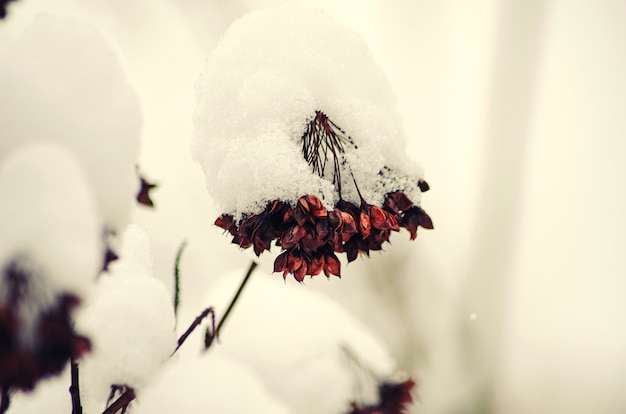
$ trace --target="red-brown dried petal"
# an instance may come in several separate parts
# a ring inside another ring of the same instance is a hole
[[[382,244],[389,241],[390,234],[390,230],[380,230],[374,229],[371,234],[367,244],[369,250],[377,251],[382,249]]]
[[[299,269],[304,265],[304,261],[300,255],[295,251],[291,251],[287,258],[287,267],[290,273],[295,274],[295,272]]]
[[[332,254],[328,254],[325,256],[324,271],[325,274],[328,278],[331,274],[340,277],[341,275],[341,264],[339,260],[336,255]]]
[[[230,232],[234,236],[237,229],[234,220],[233,216],[231,215],[224,214],[219,217],[215,220],[214,224],[219,227]]]
[[[425,211],[418,207],[417,206],[418,212],[418,220],[419,226],[420,226],[427,229],[434,229],[434,226],[432,221],[430,217]]]
[[[299,204],[295,209],[294,214],[295,221],[301,226],[305,226],[304,225],[309,219],[308,211],[304,210]]]
[[[307,270],[308,266],[305,262],[303,258],[302,260],[302,264],[293,272],[292,273],[297,281],[302,283],[304,279],[307,274]]]
[[[271,239],[267,239],[260,237],[255,237],[253,241],[253,248],[255,253],[257,257],[264,251],[269,249],[270,247]]]
[[[304,253],[311,255],[316,252],[318,248],[324,244],[324,241],[319,239],[312,233],[307,233],[300,241],[300,247]]]
[[[342,223],[341,212],[339,209],[336,208],[328,212],[328,222],[330,227],[334,229],[337,229],[341,227]]]
[[[232,243],[237,244],[243,249],[246,249],[252,246],[252,241],[248,238],[244,236],[239,233],[237,233],[233,238],[233,239]]]
[[[325,218],[321,218],[316,220],[315,227],[315,231],[319,239],[324,241],[327,240],[330,232],[330,228],[328,220]]]
[[[288,269],[287,265],[287,261],[289,253],[288,251],[284,251],[279,255],[276,258],[274,262],[274,272],[278,272],[285,271]]]
[[[370,234],[371,230],[371,226],[370,217],[366,211],[362,210],[361,211],[359,217],[359,229],[361,233],[363,239],[366,239]]]
[[[283,222],[284,224],[288,224],[292,221],[295,221],[295,210],[292,208],[290,207],[284,212],[283,217]]]
[[[270,214],[276,211],[280,205],[282,203],[277,199],[276,199],[272,201],[269,207],[269,209],[266,209],[268,213],[269,214]]]
[[[300,197],[297,204],[303,208],[305,212],[309,212],[310,210],[309,204],[307,198],[307,196],[302,196],[304,197]]]
[[[419,224],[419,220],[416,214],[410,211],[405,214],[403,221],[403,225],[410,233],[410,239],[413,240],[417,237],[417,228]]]
[[[354,219],[352,215],[346,212],[341,211],[341,217],[343,225],[342,230],[343,233],[348,234],[354,234],[358,232],[357,226]]]
[[[389,228],[388,220],[384,210],[377,206],[373,205],[369,207],[369,211],[371,226],[378,229],[385,229]]]
[[[399,231],[400,229],[400,227],[395,215],[391,213],[387,212],[386,211],[387,217],[387,219],[389,223],[389,230],[395,231]]]
[[[413,205],[412,201],[408,198],[404,192],[400,191],[396,191],[387,195],[384,205],[386,207],[397,213],[403,211],[405,211],[412,207]]]
[[[343,237],[348,236],[348,239],[344,240],[347,241],[349,238],[349,236],[343,233],[339,233],[335,232],[333,233],[332,242],[332,246],[334,251],[337,252],[342,252],[344,251],[343,247],[343,243],[344,243]]]
[[[318,256],[312,258],[310,263],[309,264],[308,274],[312,275],[310,276],[315,276],[320,274],[324,268],[324,256]]]
[[[304,197],[308,205],[310,214],[317,218],[322,217],[327,217],[327,211],[318,197],[314,195],[308,195]]]
[[[283,249],[289,249],[295,247],[300,241],[307,233],[304,227],[296,224],[292,226],[286,231],[282,234],[280,240],[280,244]]]

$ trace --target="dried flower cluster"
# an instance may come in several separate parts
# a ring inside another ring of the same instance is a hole
[[[378,390],[379,396],[379,402],[374,405],[364,406],[354,403],[351,405],[351,411],[347,414],[407,414],[407,405],[413,402],[411,392],[415,385],[414,381],[410,379],[401,383],[387,382],[380,383]]]
[[[0,302],[0,389],[6,391],[10,389],[31,390],[38,381],[49,376],[58,374],[64,369],[70,358],[78,358],[90,349],[90,343],[88,339],[75,333],[71,317],[72,310],[79,304],[79,299],[74,294],[63,294],[58,296],[54,305],[38,312],[30,327],[24,316],[24,306],[30,306],[27,302],[33,300],[29,297],[29,275],[14,260],[2,272],[2,282],[7,300]]]
[[[345,253],[349,263],[355,260],[359,253],[381,250],[383,243],[388,241],[392,231],[399,231],[402,226],[410,232],[411,240],[416,239],[418,226],[432,230],[433,224],[427,213],[412,202],[403,191],[395,191],[387,194],[382,207],[367,203],[361,195],[360,206],[341,198],[342,171],[352,174],[343,155],[346,145],[356,147],[350,138],[321,111],[316,111],[315,117],[308,124],[302,139],[302,154],[315,173],[324,178],[327,168],[332,170],[332,180],[339,195],[339,200],[332,210],[326,209],[318,196],[309,194],[300,197],[295,206],[278,199],[271,201],[261,213],[245,215],[238,223],[232,215],[224,214],[215,221],[216,225],[230,232],[233,237],[232,242],[243,248],[253,247],[256,256],[269,249],[273,240],[283,251],[274,261],[274,271],[283,273],[284,278],[291,273],[301,283],[306,276],[317,276],[323,271],[327,277],[341,274],[341,265],[336,253]],[[428,191],[428,183],[420,180],[416,185],[423,191]],[[359,195],[358,184],[353,180]]]

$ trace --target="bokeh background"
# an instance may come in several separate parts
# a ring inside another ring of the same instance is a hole
[[[481,413],[626,413],[626,273],[623,262],[626,245],[624,181],[626,177],[626,2],[618,0],[468,0],[308,1],[300,3],[322,9],[363,36],[395,89],[408,139],[408,152],[423,164],[431,190],[424,195],[422,205],[434,220],[435,231],[422,231],[414,243],[403,232],[394,236],[386,251],[345,267],[343,279],[309,279],[302,288],[320,291],[336,300],[381,337],[402,370],[417,378],[419,399],[413,412],[432,414]],[[183,304],[192,310],[220,273],[246,268],[253,255],[238,250],[212,223],[219,213],[206,193],[201,169],[193,163],[189,149],[195,100],[193,85],[206,58],[230,23],[250,10],[280,3],[267,0],[106,0],[19,0],[10,7],[0,41],[9,41],[39,10],[78,16],[94,24],[117,49],[128,77],[141,97],[144,119],[142,150],[139,165],[146,177],[158,184],[155,210],[137,209],[132,220],[145,227],[151,237],[156,275],[171,287],[174,257],[182,239],[190,242],[181,265]],[[260,265],[270,272],[273,256],[261,257]]]

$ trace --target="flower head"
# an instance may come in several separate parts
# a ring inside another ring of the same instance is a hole
[[[12,389],[31,390],[39,380],[61,372],[70,358],[78,358],[90,349],[90,340],[74,332],[71,314],[80,301],[74,294],[66,293],[60,294],[51,300],[48,306],[33,308],[34,298],[43,295],[31,267],[24,263],[24,259],[16,258],[0,274],[0,284],[4,291],[0,298],[0,382],[0,389]]]
[[[406,227],[414,240],[418,227],[433,228],[432,222],[419,204],[421,193],[428,188],[419,167],[404,154],[404,136],[395,107],[395,100],[387,79],[375,64],[362,40],[322,12],[287,6],[252,13],[233,24],[209,59],[207,66],[197,85],[199,99],[195,119],[193,154],[204,170],[209,189],[224,212],[214,223],[232,234],[234,243],[243,248],[252,247],[257,256],[274,244],[282,249],[274,263],[274,271],[293,275],[299,281],[320,274],[341,276],[339,256],[344,253],[348,261],[354,261],[359,254],[381,249],[392,233]]]
[[[384,382],[380,383],[378,388],[379,400],[376,404],[366,406],[355,403],[353,403],[349,414],[403,414],[407,413],[407,406],[414,401],[410,393],[415,386],[415,382],[411,379],[401,382]]]

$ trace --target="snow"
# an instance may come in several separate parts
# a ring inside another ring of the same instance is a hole
[[[110,267],[112,274],[120,274],[128,276],[140,277],[142,276],[151,277],[153,268],[153,259],[150,247],[150,237],[144,228],[134,223],[129,223],[126,228],[121,239],[121,246],[118,254],[122,259],[111,263]]]
[[[27,298],[20,303],[20,313],[25,324],[30,324],[38,314],[54,304],[58,296],[63,293],[70,293],[80,297],[97,275],[102,262],[101,221],[97,214],[93,198],[81,167],[75,157],[64,149],[55,145],[42,143],[25,145],[5,155],[0,162],[0,250],[0,268],[4,269],[11,261],[30,270]],[[3,282],[0,286],[0,303],[7,303],[6,287]]]
[[[468,2],[450,7],[450,2],[305,0],[322,8],[363,36],[393,84],[408,133],[408,149],[415,158],[424,158],[433,192],[428,208],[440,228],[414,246],[399,237],[390,251],[347,267],[342,280],[311,279],[301,290],[322,289],[382,336],[399,365],[420,378],[415,412],[430,414],[465,411],[479,403],[495,412],[624,412],[625,358],[623,250],[624,240],[623,154],[626,51],[620,42],[625,35],[623,2],[558,2],[530,6],[523,2]],[[17,0],[0,31],[24,17],[24,10],[44,7],[56,11],[85,11],[102,32],[116,41],[134,86],[140,90],[147,121],[141,168],[160,184],[157,211],[140,210],[137,221],[147,225],[156,253],[154,270],[163,281],[171,281],[173,257],[183,237],[191,241],[183,259],[183,308],[201,310],[197,299],[222,269],[232,269],[253,254],[230,247],[211,224],[218,213],[208,205],[198,169],[187,157],[193,106],[192,82],[200,68],[198,55],[206,55],[228,23],[248,10],[283,0],[248,0],[239,2],[148,0],[139,1]],[[283,74],[284,88],[276,84],[281,71],[259,68],[260,77],[275,78],[263,88],[252,73],[243,95],[251,107],[282,118],[279,106],[305,107],[312,92],[285,96],[284,89],[298,88],[294,73]],[[68,374],[52,389],[43,381],[33,393],[14,398],[9,413],[69,413]],[[13,109],[19,98],[8,94],[15,86],[1,78],[0,165],[10,155],[3,145],[14,141],[5,131],[19,118],[26,120],[19,129],[37,128],[36,104],[22,105],[22,113]],[[234,151],[221,154],[212,172],[218,173],[223,162],[238,162],[241,185],[232,170],[224,171],[221,204],[253,200],[244,191],[257,170]],[[493,249],[479,249],[481,237],[492,237],[501,246],[500,228],[512,221],[524,230],[513,241],[500,272],[471,272],[471,262],[489,264],[494,260]],[[289,190],[277,163],[268,162],[250,188],[285,182],[276,194]],[[523,57],[534,48],[508,42],[511,30],[520,34],[519,40],[538,38],[539,58],[529,60]],[[272,336],[286,348],[292,339],[289,333],[268,328],[253,340]],[[526,172],[522,185],[510,185],[509,174],[512,163]],[[356,139],[355,126],[324,108],[331,118]],[[531,146],[504,159],[512,143],[528,139]],[[238,306],[222,335],[224,347],[237,323]],[[484,175],[498,178],[512,190],[494,191]],[[510,89],[531,100],[525,115],[519,99],[508,99]],[[492,364],[494,387],[485,387],[480,378]],[[68,148],[84,170],[88,169],[81,155],[60,139],[54,142]],[[479,304],[501,299],[487,310],[466,304],[469,296]],[[280,317],[298,318],[299,307],[284,309]],[[392,145],[378,154],[391,164]],[[17,64],[3,58],[0,73]],[[537,65],[528,80],[520,68]],[[294,149],[282,146],[273,151],[291,156]],[[493,314],[502,316],[502,326],[488,322]],[[253,138],[240,141],[242,151],[251,148]],[[181,352],[202,342],[191,337]],[[32,399],[40,402],[29,409],[20,403]],[[277,103],[262,108],[265,94]],[[309,172],[305,164],[301,172],[289,170],[290,177]],[[255,292],[246,288],[240,306]],[[493,274],[507,285],[489,283]],[[206,357],[216,356],[222,345],[218,344]],[[486,206],[496,206],[494,214],[484,214]],[[272,295],[256,310],[272,304]],[[49,46],[45,38],[38,47],[43,51]],[[85,95],[78,112],[91,98]],[[478,319],[467,320],[472,311]],[[333,381],[319,376],[320,383]]]
[[[168,359],[176,346],[175,321],[171,296],[163,283],[152,276],[152,261],[149,249],[149,240],[144,230],[137,226],[131,224],[124,235],[123,247],[119,261],[112,266],[110,274],[102,274],[86,307],[77,318],[77,326],[90,337],[94,350],[80,362],[81,392],[85,399],[85,406],[94,411],[102,410],[109,394],[111,385],[125,385],[140,389],[156,371],[159,366]]]
[[[70,369],[68,364],[65,371],[58,376],[41,381],[35,389],[30,393],[16,393],[12,399],[9,411],[9,414],[39,414],[43,413],[60,414],[71,413],[72,411],[70,395],[68,389],[70,382]]]
[[[127,81],[117,57],[108,42],[95,28],[84,21],[47,14],[39,14],[31,24],[4,49],[0,48],[0,123],[4,137],[0,141],[0,158],[13,148],[28,142],[46,141],[62,145],[75,154],[87,176],[107,230],[120,231],[125,224],[138,187],[135,165],[138,154],[141,117],[138,97]]]
[[[392,374],[395,363],[380,339],[339,304],[321,294],[300,285],[284,284],[282,280],[257,270],[249,281],[222,330],[219,341],[214,343],[209,351],[211,355],[216,350],[230,355],[253,369],[271,393],[287,403],[293,412],[304,414],[311,413],[338,413],[347,409],[349,402],[357,398],[372,399],[375,386],[372,375],[367,382],[357,374],[360,370],[373,372],[376,379]],[[242,279],[244,271],[240,270],[222,275],[206,296],[203,305],[215,307],[217,318],[220,318]],[[192,335],[181,350],[185,354],[197,351],[200,340]],[[362,367],[358,367],[348,356],[346,349],[357,358]],[[358,396],[354,391],[359,388],[363,388]],[[186,315],[189,321],[196,315]],[[189,325],[182,322],[181,327]]]
[[[383,72],[375,63],[364,41],[355,33],[333,20],[324,12],[291,4],[252,12],[233,23],[209,58],[205,69],[197,83],[198,104],[194,118],[195,125],[192,150],[195,159],[204,170],[208,189],[223,211],[236,217],[249,212],[258,212],[272,199],[294,202],[306,193],[320,195],[328,209],[340,199],[330,177],[320,178],[304,160],[301,150],[301,139],[307,124],[315,115],[316,110],[322,111],[351,138],[357,148],[346,148],[347,166],[342,175],[343,198],[359,205],[360,201],[353,179],[357,181],[360,191],[369,203],[381,205],[387,192],[402,190],[419,204],[419,191],[416,186],[421,174],[420,168],[404,154],[405,142],[401,119],[395,108],[395,96]],[[394,172],[380,176],[385,166]]]
[[[226,355],[215,352],[184,359],[172,359],[152,382],[139,395],[133,412],[137,414],[164,414],[177,412],[192,414],[200,414],[214,412],[222,414],[259,413],[286,414],[290,412],[278,401],[269,394],[260,380],[253,372],[238,361]]]

